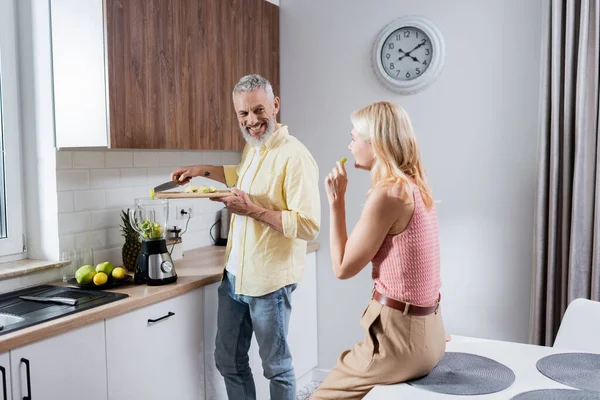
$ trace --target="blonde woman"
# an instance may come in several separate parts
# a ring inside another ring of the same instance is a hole
[[[445,354],[445,333],[439,306],[440,262],[437,215],[431,191],[426,182],[415,136],[408,116],[402,108],[388,102],[377,102],[353,113],[351,119],[353,126],[350,148],[356,168],[371,171],[371,186],[359,221],[349,236],[346,229],[345,195],[348,180],[344,164],[340,161],[324,181],[330,206],[330,241],[333,272],[340,279],[349,279],[358,273],[371,261],[374,287],[370,301],[360,320],[365,333],[364,341],[343,352],[333,370],[310,399],[361,399],[376,385],[398,383],[425,375],[435,367]]]

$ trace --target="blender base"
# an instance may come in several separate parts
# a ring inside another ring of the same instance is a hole
[[[170,255],[166,249],[166,243],[165,239],[159,239],[155,240],[142,241],[142,250],[138,257],[134,278],[134,282],[140,284],[146,284],[152,286],[156,286],[171,283],[177,281],[177,275],[175,271],[175,267]]]

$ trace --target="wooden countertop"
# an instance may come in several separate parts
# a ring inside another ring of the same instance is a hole
[[[4,352],[78,328],[109,318],[113,317],[147,306],[220,281],[222,276],[225,247],[210,246],[202,248],[186,251],[183,259],[177,260],[175,264],[178,277],[177,282],[163,286],[129,285],[121,288],[107,291],[129,294],[129,297],[121,300],[39,324],[0,336],[0,353]],[[307,253],[313,252],[319,249],[319,243],[312,242],[308,244]],[[64,286],[64,281],[48,283],[51,285]]]

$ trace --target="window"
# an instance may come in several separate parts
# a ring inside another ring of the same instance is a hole
[[[0,261],[8,261],[8,259],[23,258],[24,249],[23,240],[22,179],[19,115],[19,108],[16,35],[16,13],[14,0],[0,0]]]

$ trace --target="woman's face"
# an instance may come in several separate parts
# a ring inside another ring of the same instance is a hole
[[[362,136],[354,127],[351,132],[351,142],[348,148],[351,152],[354,158],[354,164],[356,168],[367,170],[371,170],[375,159],[371,143],[369,142],[365,142],[362,138]]]

